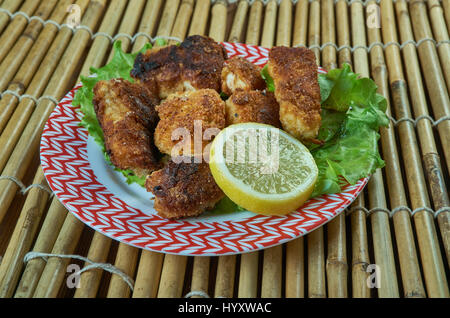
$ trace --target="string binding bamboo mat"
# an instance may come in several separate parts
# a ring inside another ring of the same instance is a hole
[[[449,297],[450,225],[449,219],[450,109],[448,90],[450,83],[450,0],[415,1],[273,0],[266,1],[154,0],[2,0],[0,4],[0,152],[0,297],[345,297]],[[124,50],[135,51],[159,37],[176,40],[194,34],[206,34],[218,41],[240,42],[267,47],[276,45],[307,46],[315,52],[319,64],[328,70],[348,62],[358,74],[373,78],[389,103],[390,128],[381,129],[380,150],[387,166],[374,174],[365,190],[348,210],[320,229],[284,245],[242,255],[217,257],[184,257],[144,251],[111,240],[85,226],[66,210],[48,188],[39,161],[39,142],[43,127],[58,101],[93,67],[100,67],[110,59],[112,42],[120,39]],[[81,276],[71,275],[81,269]]]

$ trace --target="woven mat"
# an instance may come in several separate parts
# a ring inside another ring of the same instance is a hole
[[[266,1],[154,0],[2,0],[0,6],[0,171],[0,297],[434,297],[449,297],[450,225],[449,183],[450,153],[450,105],[448,91],[450,84],[450,1],[359,1],[329,0],[319,1],[297,0]],[[181,39],[193,34],[206,34],[218,41],[242,42],[267,47],[278,45],[311,47],[324,69],[332,69],[348,62],[356,72],[375,79],[381,93],[389,100],[390,127],[381,130],[380,149],[387,166],[374,174],[365,190],[348,210],[329,223],[306,236],[277,247],[247,254],[217,257],[184,257],[144,251],[113,241],[85,226],[66,210],[48,188],[39,161],[39,142],[43,127],[58,100],[93,66],[103,66],[110,58],[112,41],[121,40],[124,48],[133,51],[159,36]]]

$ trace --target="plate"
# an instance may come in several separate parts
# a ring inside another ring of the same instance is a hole
[[[179,220],[169,220],[159,217],[153,207],[152,195],[136,184],[127,185],[123,176],[106,163],[99,147],[80,123],[82,116],[77,107],[72,106],[74,95],[81,85],[79,84],[65,96],[55,108],[45,126],[41,141],[40,153],[42,167],[49,185],[57,197],[67,209],[88,226],[113,239],[142,249],[173,254],[215,256],[242,253],[258,250],[284,243],[304,235],[323,225],[335,217],[351,204],[368,182],[368,178],[361,179],[354,185],[346,185],[341,193],[321,196],[310,200],[298,210],[285,216],[267,216],[246,212],[219,214],[206,213],[198,217]],[[262,66],[267,63],[269,50],[261,47],[231,43],[222,43],[231,57],[238,55],[246,58],[255,64]]]

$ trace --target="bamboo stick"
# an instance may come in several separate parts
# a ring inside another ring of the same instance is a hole
[[[208,293],[208,281],[210,269],[210,265],[211,261],[210,257],[194,257],[193,266],[192,278],[191,285],[191,291],[201,292]],[[194,295],[192,298],[196,298],[201,296]]]
[[[103,272],[101,269],[94,269],[89,271],[85,272],[80,275],[80,288],[77,288],[73,298],[95,298],[97,294]],[[94,262],[103,263],[107,259],[111,243],[111,239],[96,231],[92,239],[87,256],[88,259]],[[85,263],[84,266],[90,265]]]
[[[450,33],[450,1],[448,0],[444,0],[442,4],[443,4],[444,12],[447,28],[448,33]]]
[[[162,4],[162,0],[152,0],[147,2],[147,4],[145,8],[139,29],[139,32],[143,32],[153,37],[158,20],[160,9]],[[135,41],[132,52],[134,52],[141,49],[149,40],[144,36],[138,36]]]
[[[193,13],[194,1],[192,0],[182,0],[180,7],[178,11],[172,31],[171,35],[179,39],[184,39],[188,30],[189,24],[191,19],[192,11]],[[170,43],[177,43],[177,41],[170,41]]]
[[[264,6],[262,2],[259,0],[254,2],[251,6],[249,16],[245,43],[252,45],[259,45],[260,35],[261,31],[260,31],[262,20],[262,15]]]
[[[158,29],[157,34],[157,36],[170,36],[174,23],[175,18],[177,13],[180,2],[180,0],[167,0],[163,11]]]
[[[395,262],[389,223],[389,216],[384,212],[375,212],[370,215],[372,226],[373,248],[374,246],[375,264],[380,268],[378,280],[381,285],[377,290],[379,298],[395,298],[399,297],[398,283],[395,266]],[[386,209],[386,201],[381,170],[378,169],[371,177],[368,185],[369,195],[369,205],[370,209],[379,208]]]
[[[309,19],[308,38],[308,44],[310,47],[313,46],[312,51],[315,53],[318,66],[321,65],[320,48],[317,46],[320,46],[320,25],[321,27],[320,18],[320,7],[321,3],[318,1],[314,1],[310,3]]]
[[[0,37],[0,43],[2,44],[0,47],[0,62],[2,61],[19,36],[27,25],[28,21],[24,16],[18,15],[12,19],[5,31]],[[30,16],[32,15],[40,3],[40,1],[32,0],[26,0],[24,4],[21,6],[20,11]]]
[[[92,67],[99,67],[103,64],[107,50],[109,49],[111,43],[108,37],[104,36],[99,36],[94,39],[92,44],[83,66],[80,72],[80,76],[77,80],[78,83],[81,79],[81,76],[86,76],[90,75],[89,69]],[[110,36],[113,36],[121,20],[121,18],[128,0],[115,0],[117,1],[112,1],[105,14],[105,16],[99,28],[99,32],[104,33]]]
[[[351,66],[353,65],[352,61],[351,50],[349,47],[351,44],[350,37],[349,22],[348,11],[348,7],[346,1],[342,0],[338,0],[336,4],[336,12],[337,30],[338,46],[342,47],[338,53],[338,61],[339,67],[342,67],[344,63],[348,64]],[[349,46],[345,48],[343,48],[344,46]]]
[[[0,8],[7,10],[11,13],[14,13],[19,7],[22,3],[23,0],[6,0],[1,4]],[[9,19],[9,15],[5,12],[1,12],[0,15],[0,34],[1,34],[8,23],[10,18]]]
[[[382,298],[389,297],[399,297],[399,294],[392,241],[390,233],[389,217],[388,213],[376,211],[370,215],[372,226],[372,230],[374,253],[376,265],[379,267],[379,277],[376,277],[381,285],[377,289],[378,297]],[[377,169],[372,175],[368,184],[369,200],[369,205],[370,209],[380,208],[385,210],[387,207],[383,179],[381,170]],[[369,27],[367,30],[370,44],[380,40],[379,29]],[[385,66],[376,64],[371,66],[375,77],[377,73],[382,71]],[[368,77],[369,74],[360,74],[364,77]],[[364,29],[364,24],[358,27]],[[373,2],[369,2],[371,5]]]
[[[304,271],[305,273],[304,250],[304,241],[303,236],[287,243],[286,246],[286,285],[285,298],[303,298],[305,295],[304,288],[305,282]]]
[[[365,26],[364,9],[361,3],[357,2],[353,2],[350,7],[351,15],[351,21],[352,39],[353,47],[355,47],[353,54],[354,65],[356,73],[362,74],[362,76],[368,77],[370,73],[369,68],[368,57],[367,52],[365,48],[367,42],[366,39],[365,28],[361,28],[361,26]]]
[[[182,296],[183,285],[186,268],[187,260],[188,259],[186,256],[182,256],[176,255],[169,254],[165,255],[157,297],[160,298],[178,298]]]
[[[67,211],[58,199],[53,199],[46,216],[43,224],[40,229],[39,234],[32,250],[33,252],[50,253],[55,242],[62,227],[67,214]],[[27,263],[21,278],[14,296],[16,298],[31,298],[33,295],[42,273],[46,264],[44,260],[40,258],[36,258],[31,260]]]
[[[307,248],[308,258],[307,262],[308,266],[308,298],[326,298],[326,288],[325,265],[324,252],[325,254],[325,247],[323,235],[323,227],[320,227],[307,235]]]
[[[145,4],[145,0],[130,0],[128,4],[121,23],[118,33],[121,34],[125,34],[130,35],[135,33]],[[121,36],[116,40],[121,42],[122,49],[126,52],[130,49],[131,41],[127,36]],[[115,52],[111,51],[107,61],[108,63],[113,57]]]
[[[306,45],[307,40],[308,24],[308,8],[309,0],[299,0],[296,5],[295,14],[295,18],[293,36],[293,46]]]
[[[2,174],[9,176],[14,176],[18,178],[22,178],[33,156],[25,155],[37,149],[40,137],[40,133],[53,107],[53,102],[46,100],[42,101],[34,110],[34,101],[28,98],[22,100],[9,122],[0,139],[0,144],[3,150],[0,156],[0,169],[3,169]],[[50,50],[51,53],[46,56],[37,74],[42,75],[42,77],[35,77],[28,90],[31,95],[42,92],[52,71],[59,59],[54,58],[61,56],[71,35],[72,31],[67,28],[63,28],[54,42]],[[78,43],[72,44],[71,51],[67,51],[53,76],[44,93],[44,95],[56,96],[57,99],[61,98],[66,89],[67,81],[77,64],[71,61],[71,59],[76,61],[84,51],[75,47]],[[9,180],[2,180],[0,184],[0,221],[1,221],[9,206],[17,189],[17,185]],[[87,41],[90,37],[89,33],[83,29],[76,33],[76,40],[80,42]],[[28,125],[24,128],[32,111],[34,111]],[[71,55],[72,52],[76,52],[78,54]],[[46,64],[46,68],[42,67]]]
[[[24,32],[19,38],[13,47],[10,49],[5,58],[0,65],[0,73],[2,76],[0,79],[0,90],[4,90],[15,73],[20,66],[23,60],[28,53],[33,44],[37,38],[43,27],[42,23],[38,20],[34,20],[29,23]],[[44,20],[48,18],[57,2],[56,0],[44,1],[37,10],[39,12],[39,16]],[[59,21],[65,16],[65,11],[68,5],[72,3],[72,1],[61,1],[55,10],[58,13]]]
[[[150,251],[144,250],[141,254],[135,285],[132,297],[135,298],[155,298],[157,294],[161,275],[162,266],[164,258],[164,254]]]
[[[364,197],[361,194],[355,201],[352,207],[353,211],[351,215],[352,249],[352,295],[356,298],[365,298],[370,297],[370,290],[368,286],[367,281],[369,274],[366,270],[370,262],[369,254],[367,233],[366,216],[362,209],[365,205]],[[360,28],[365,22],[362,4],[355,2],[350,6],[351,16],[351,31],[352,45],[355,47],[366,46],[366,36],[364,28]],[[353,53],[354,69],[355,72],[367,77],[369,75],[367,51],[363,48],[357,48]]]
[[[258,293],[257,287],[258,285],[258,273],[259,251],[254,251],[256,252],[245,253],[241,255],[240,264],[239,276],[238,291],[238,298],[256,298]]]
[[[39,188],[32,188],[28,195],[17,222],[6,252],[0,267],[0,298],[8,298],[12,296],[19,278],[23,264],[23,258],[32,245],[34,237],[36,233],[46,205],[49,193]],[[46,186],[45,178],[42,170],[39,169],[32,183]]]
[[[134,278],[138,258],[140,250],[132,246],[121,243],[119,246],[117,254],[115,260],[114,266],[130,277]],[[109,286],[107,296],[109,298],[127,298],[132,293],[129,287],[122,278],[116,274],[113,274]]]
[[[279,6],[278,21],[276,41],[277,45],[289,46],[291,45],[292,29],[292,14],[293,5],[291,0],[282,0]]]
[[[228,42],[241,42],[243,37],[245,22],[246,22],[246,18],[249,5],[248,1],[244,0],[240,0],[242,1],[239,1],[237,9],[234,18],[231,29],[228,39]]]
[[[218,262],[216,278],[215,284],[214,297],[219,298],[233,298],[236,266],[236,255],[229,255],[227,256],[222,256],[218,257]]]
[[[195,8],[191,22],[191,23],[188,35],[205,34],[210,10],[211,2],[212,1],[206,0],[198,0],[196,1],[195,2]]]
[[[211,19],[209,35],[211,38],[218,42],[224,41],[225,37],[226,28],[227,22],[227,5],[224,0],[220,0],[215,2],[212,8],[211,15]]]
[[[322,44],[331,43],[336,43],[335,27],[334,4],[333,0],[326,0],[321,2],[321,18],[322,26],[321,24],[322,38]],[[337,67],[336,58],[336,47],[328,45],[324,47],[322,51],[322,66],[327,70],[333,69]]]
[[[283,254],[282,245],[278,246],[272,247],[263,251],[263,266],[262,273],[261,296],[263,298],[282,298],[282,274],[283,270],[282,266]]]
[[[352,257],[352,269],[351,273],[352,289],[352,298],[369,298],[371,293],[367,283],[370,274],[367,272],[367,268],[370,262],[367,233],[366,218],[365,212],[362,210],[365,204],[364,199],[364,194],[362,193],[357,198],[351,206],[351,235]]]
[[[271,0],[266,4],[263,29],[262,33],[261,46],[268,48],[270,48],[274,45],[275,41],[275,32],[277,17],[277,11],[278,7],[277,5],[277,1]]]
[[[328,253],[326,262],[327,284],[328,297],[333,298],[344,298],[348,296],[347,287],[347,281],[348,269],[346,247],[345,215],[342,213],[333,220],[327,224],[328,236],[328,246],[327,244]]]
[[[414,217],[424,272],[425,279],[429,296],[448,297],[448,286],[445,280],[445,275],[432,217],[428,212],[423,211],[415,214]],[[430,205],[418,147],[415,135],[414,126],[408,122],[401,122],[398,127],[405,167],[406,175],[410,197],[413,208],[426,207]],[[406,117],[411,117],[406,84],[401,67],[401,62],[400,51],[398,47],[389,46],[386,50],[388,60],[389,78],[393,95],[394,105],[397,116]],[[393,20],[394,16],[392,2],[382,2],[383,17],[382,21],[386,23],[387,19]],[[383,35],[386,41],[397,40],[395,25],[390,25],[390,28],[383,28]]]
[[[422,71],[425,81],[429,97],[436,120],[442,117],[450,115],[450,103],[448,91],[440,65],[438,56],[436,51],[436,47],[431,41],[424,41],[417,48],[422,67]],[[409,4],[410,15],[416,41],[433,37],[427,17],[425,3],[416,1]],[[450,135],[450,120],[445,120],[437,126],[444,155],[446,161],[447,169],[450,169],[450,138],[447,137]]]
[[[433,31],[434,39],[438,42],[442,42],[437,48],[438,53],[441,61],[441,65],[443,72],[444,77],[447,85],[447,89],[450,90],[450,63],[447,62],[450,61],[450,50],[449,35],[447,31],[446,25],[442,8],[439,0],[428,0],[427,3],[429,11],[429,15]]]
[[[55,298],[57,295],[65,275],[67,267],[71,259],[65,259],[54,257],[50,257],[48,260],[37,284],[33,296],[35,298]],[[65,220],[51,253],[54,254],[61,254],[63,255],[72,254],[75,249],[82,232],[84,224],[78,220],[75,216],[70,213],[68,213]]]

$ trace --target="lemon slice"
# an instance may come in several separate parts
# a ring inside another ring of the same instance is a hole
[[[267,215],[283,215],[291,212],[302,206],[309,199],[318,176],[318,169],[314,160],[308,149],[299,141],[285,132],[269,125],[253,123],[242,123],[229,126],[218,134],[211,145],[209,163],[213,177],[218,185],[229,198],[237,204],[252,212]]]

